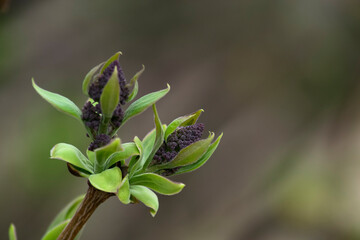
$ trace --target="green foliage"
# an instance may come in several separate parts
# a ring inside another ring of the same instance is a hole
[[[130,191],[131,195],[135,197],[137,200],[141,201],[145,205],[150,208],[150,212],[153,217],[155,216],[158,210],[159,206],[158,198],[156,194],[146,187],[139,185],[131,185],[130,187]]]
[[[150,93],[140,98],[131,104],[125,112],[123,120],[122,125],[126,122],[131,118],[141,113],[156,102],[166,95],[169,92],[170,88],[169,84],[167,88],[156,92]]]
[[[138,91],[138,79],[144,71],[146,66],[142,65],[142,69],[134,75],[127,86],[128,87],[134,86],[127,100],[127,102],[129,102],[133,100],[137,95]]]
[[[103,65],[105,63],[101,63],[90,70],[85,77],[83,81],[82,89],[84,94],[87,96],[88,96],[88,92],[91,82],[96,74]]]
[[[182,183],[178,183],[171,181],[168,179],[159,175],[152,173],[143,173],[145,174],[140,174],[135,176],[130,180],[130,184],[133,185],[141,185],[149,188],[161,194],[168,195],[173,195],[178,193],[183,189],[185,185]]]
[[[113,167],[115,168],[108,169],[100,173],[91,175],[89,178],[90,183],[96,188],[102,191],[112,193],[116,193],[119,188],[121,184],[122,178],[122,174],[121,170],[117,167]]]
[[[8,231],[9,236],[9,240],[17,240],[16,229],[14,224],[11,224]]]
[[[34,88],[40,96],[61,112],[65,113],[73,117],[82,122],[81,117],[81,111],[72,101],[65,97],[55,93],[53,93],[43,89],[36,85],[36,84],[33,78],[32,80],[32,84]]]

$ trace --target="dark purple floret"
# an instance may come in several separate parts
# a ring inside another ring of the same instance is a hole
[[[152,165],[156,165],[168,162],[175,158],[179,151],[184,148],[201,139],[204,129],[204,123],[199,123],[193,125],[184,127],[180,127],[175,131],[167,137],[167,142],[164,142],[155,154],[153,158]]]
[[[82,110],[82,119],[84,122],[84,124],[94,132],[95,132],[98,130],[100,122],[100,115],[99,115],[101,112],[100,106],[98,103],[95,107],[91,102],[87,102],[84,106]]]
[[[96,149],[106,145],[111,141],[111,137],[105,134],[101,134],[97,136],[96,136],[95,140],[91,143],[88,149],[91,151],[94,151]]]
[[[124,74],[121,68],[118,60],[115,60],[115,61],[111,63],[97,79],[90,85],[89,90],[89,95],[94,101],[99,102],[103,89],[110,78],[114,70],[115,66],[117,66],[118,72],[118,76],[120,88],[120,103],[124,105],[125,104],[129,94],[129,90],[126,86],[126,82]]]
[[[111,122],[115,128],[121,127],[120,126],[121,124],[124,116],[124,112],[121,107],[121,104],[119,104],[113,113],[113,115],[111,119]]]

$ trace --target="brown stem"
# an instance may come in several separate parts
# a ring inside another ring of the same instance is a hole
[[[71,220],[56,240],[73,240],[77,235],[87,221],[94,212],[98,206],[114,194],[104,192],[99,190],[95,188],[89,184],[89,187],[84,199],[79,208]]]

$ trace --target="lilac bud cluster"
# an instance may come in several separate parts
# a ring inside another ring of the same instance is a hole
[[[111,76],[116,66],[118,70],[118,76],[120,88],[120,98],[119,103],[114,112],[110,122],[108,132],[117,129],[121,124],[124,116],[124,112],[121,105],[124,105],[129,95],[129,89],[126,85],[125,77],[118,60],[115,60],[106,68],[100,76],[99,76],[90,84],[88,93],[90,97],[94,100],[94,103],[86,102],[82,110],[82,119],[85,125],[89,128],[93,135],[95,139],[91,144],[88,150],[95,149],[102,144],[99,144],[103,142],[104,138],[103,134],[96,136],[100,125],[101,119],[101,109],[100,100],[102,92],[104,88]],[[97,139],[100,138],[100,140]]]
[[[167,137],[167,142],[164,142],[155,154],[153,158],[152,165],[156,165],[165,163],[169,162],[175,158],[179,151],[195,142],[200,140],[204,130],[204,125],[205,124],[201,123],[196,124],[184,127],[180,127],[175,131]]]
[[[115,66],[117,67],[118,71],[118,76],[120,88],[120,104],[124,105],[129,95],[129,90],[126,86],[126,82],[124,74],[121,68],[118,60],[116,60],[110,64],[98,78],[98,79],[91,84],[89,88],[89,96],[95,101],[100,103],[100,99],[103,89],[110,78],[114,70]]]

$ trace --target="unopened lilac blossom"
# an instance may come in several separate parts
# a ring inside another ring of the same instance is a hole
[[[179,151],[195,142],[200,140],[204,130],[204,125],[205,124],[201,123],[196,124],[184,127],[180,127],[175,131],[168,136],[167,142],[164,142],[159,149],[155,154],[153,158],[152,165],[156,165],[166,163],[170,161],[175,158]]]
[[[101,118],[100,115],[101,111],[100,104],[95,105],[95,106],[89,101],[87,102],[86,102],[82,110],[82,114],[81,116],[84,123],[91,131],[94,135],[96,133],[99,127]]]
[[[89,90],[89,95],[94,101],[99,102],[100,102],[100,98],[103,90],[106,84],[110,78],[114,70],[115,66],[117,67],[118,71],[118,76],[120,88],[120,102],[123,106],[125,104],[127,99],[128,99],[129,94],[129,90],[126,86],[126,80],[123,72],[121,68],[118,60],[115,60],[115,61],[111,63],[97,79],[90,85]]]

